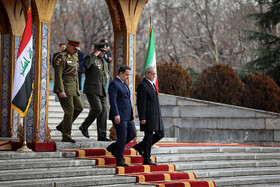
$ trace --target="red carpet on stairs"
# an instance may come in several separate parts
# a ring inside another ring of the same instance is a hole
[[[145,185],[154,185],[158,187],[216,187],[214,181],[203,181],[197,180],[195,173],[184,173],[176,172],[175,165],[159,165],[155,166],[151,165],[142,165],[143,157],[139,156],[136,150],[132,149],[125,149],[124,156],[124,161],[131,166],[127,167],[116,167],[116,161],[112,154],[105,149],[83,149],[79,150],[71,150],[76,152],[76,157],[80,159],[91,159],[96,160],[96,167],[112,167],[116,168],[116,175],[136,177],[137,183]],[[151,157],[152,161],[156,163],[157,161],[156,157]]]

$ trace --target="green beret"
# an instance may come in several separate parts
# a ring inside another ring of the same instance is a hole
[[[94,43],[92,44],[96,47],[94,48],[97,48],[103,51],[107,51],[108,43]]]

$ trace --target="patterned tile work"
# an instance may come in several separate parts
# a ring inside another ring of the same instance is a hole
[[[33,120],[34,114],[34,89],[32,92],[32,96],[28,111],[27,112],[25,119],[26,121],[26,141],[28,142],[32,142],[33,136],[33,124],[34,118]],[[36,35],[36,24],[34,23],[32,23],[33,41],[33,55],[32,64],[33,78],[33,82],[34,84],[35,76],[35,53]]]
[[[2,126],[1,133],[3,137],[6,137],[7,135],[8,115],[8,97],[9,79],[9,74],[8,76],[9,70],[9,65],[10,47],[10,36],[8,35],[4,35],[3,38],[3,61],[2,68],[3,73],[2,92]]]
[[[117,68],[121,65],[123,64],[123,60],[124,46],[124,35],[122,34],[117,34]]]
[[[134,34],[130,34],[130,38],[129,53],[129,66],[131,69],[131,73],[129,79],[129,87],[131,92],[129,93],[131,93],[130,97],[132,104],[134,103],[134,99],[135,99],[133,92],[134,84],[133,85],[134,81]]]
[[[43,29],[42,48],[42,60],[41,79],[41,96],[40,115],[40,132],[41,142],[45,142],[45,134],[46,116],[46,103],[47,85],[47,64],[48,42],[48,24],[44,23],[43,25]]]
[[[13,111],[13,130],[14,134],[13,132],[14,136],[12,137],[16,138],[18,133],[17,134],[19,122],[19,114],[15,111]],[[16,64],[18,49],[19,49],[20,41],[20,36],[15,36],[15,62]]]

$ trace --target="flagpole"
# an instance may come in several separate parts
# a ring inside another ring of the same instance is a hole
[[[33,152],[31,148],[30,150],[27,146],[26,137],[26,123],[27,125],[26,120],[27,120],[25,116],[23,120],[24,131],[23,140],[23,144],[21,148],[17,149],[17,152],[25,153],[28,152]]]

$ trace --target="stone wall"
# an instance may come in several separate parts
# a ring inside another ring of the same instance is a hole
[[[161,107],[165,129],[166,137],[176,137],[181,142],[202,142],[233,143],[256,144],[280,144],[280,118],[278,113],[269,112],[258,110],[235,106],[188,98],[181,97],[164,94],[160,94],[160,99]]]
[[[161,108],[165,129],[165,136],[167,137],[178,138],[178,142],[190,142],[213,143],[231,143],[254,144],[260,144],[267,145],[280,144],[280,114],[276,113],[252,109],[230,105],[182,97],[164,94],[160,94],[160,100]],[[85,107],[89,107],[87,100],[84,94],[81,95]],[[139,120],[135,119],[136,126],[139,126]],[[136,118],[137,116],[137,110],[136,112]],[[109,111],[109,106],[107,110]]]

